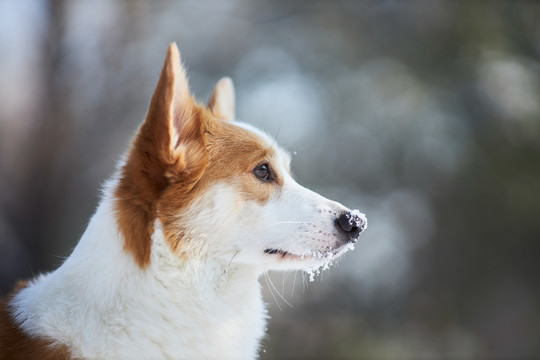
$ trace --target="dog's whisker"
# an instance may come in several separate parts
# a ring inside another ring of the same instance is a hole
[[[264,275],[266,283],[270,293],[271,294],[273,298],[275,303],[281,312],[283,310],[280,305],[278,301],[273,292],[272,288],[269,283],[269,276],[267,272],[265,272]]]
[[[236,251],[231,258],[225,270],[227,272],[231,264],[234,259],[238,254],[241,250],[242,249],[240,249]]]
[[[291,307],[293,307],[283,296],[275,286],[270,277],[269,276],[267,277],[272,287],[283,301],[288,305]]]
[[[302,293],[306,293],[305,292],[307,286],[307,282],[306,278],[307,276],[305,272],[303,271],[301,272],[302,278]]]
[[[296,285],[296,279],[298,271],[299,270],[295,270],[294,272],[294,276],[293,281],[291,292],[291,298],[292,298],[294,294],[294,290]]]
[[[285,286],[286,276],[288,277],[289,272],[283,272],[282,275],[282,289],[281,293],[284,294],[285,292]]]
[[[311,224],[309,222],[299,221],[279,221],[271,224],[269,225],[271,226],[287,224],[294,224],[307,225]]]
[[[223,278],[228,272],[230,268],[231,263],[241,250],[242,249],[238,249],[233,255],[229,261],[218,281],[219,284]]]
[[[272,149],[276,148],[275,147],[275,145],[277,141],[281,127],[281,124],[279,124],[278,127],[276,134],[273,140],[273,142],[271,148]]]

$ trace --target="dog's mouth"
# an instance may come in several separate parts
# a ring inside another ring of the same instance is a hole
[[[354,249],[354,243],[350,242],[336,248],[332,247],[328,248],[323,251],[319,250],[308,250],[302,251],[302,254],[295,253],[279,248],[266,248],[264,251],[265,254],[276,258],[275,263],[279,263],[289,269],[300,269],[308,273],[310,282],[311,281],[324,270],[328,269],[332,262],[346,252]]]
[[[300,260],[317,259],[321,260],[325,259],[328,260],[332,258],[336,254],[336,250],[324,252],[318,251],[311,251],[301,255],[295,254],[288,251],[282,249],[272,248],[268,248],[264,250],[264,254],[276,255],[283,259],[293,259]]]
[[[264,253],[269,254],[275,254],[280,256],[283,258],[288,257],[286,256],[301,257],[284,250],[272,248],[269,248],[264,250]]]

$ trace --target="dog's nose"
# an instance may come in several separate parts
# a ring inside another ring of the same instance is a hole
[[[367,226],[367,220],[364,214],[361,213],[357,210],[343,212],[339,217],[336,218],[336,223],[341,230],[348,234],[348,238],[347,236],[348,241],[352,242],[357,240],[358,236]]]

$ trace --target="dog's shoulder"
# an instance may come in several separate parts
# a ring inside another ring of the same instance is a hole
[[[0,360],[12,360],[25,359],[30,360],[34,359],[49,360],[65,360],[72,359],[66,346],[56,344],[52,341],[47,339],[32,337],[26,334],[16,323],[11,313],[9,305],[12,298],[19,292],[27,286],[27,282],[19,281],[12,294],[0,300]]]

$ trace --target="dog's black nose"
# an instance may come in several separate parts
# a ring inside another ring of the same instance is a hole
[[[367,226],[367,220],[364,214],[360,213],[357,209],[352,211],[344,212],[340,216],[336,218],[336,223],[341,230],[347,233],[347,237],[348,241],[356,241],[359,235]]]

